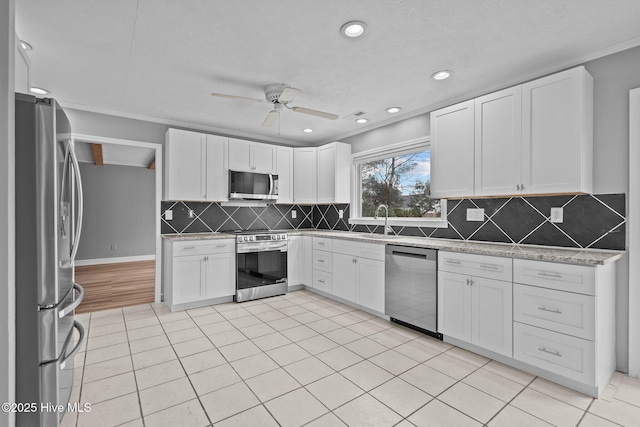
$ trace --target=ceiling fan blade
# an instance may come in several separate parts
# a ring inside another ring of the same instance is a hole
[[[339,117],[340,116],[334,114],[320,111],[306,108],[302,107],[292,107],[291,109],[296,112],[315,116],[327,119],[334,120],[338,119]]]
[[[278,118],[278,111],[276,110],[271,110],[266,117],[262,125],[262,127],[272,127],[277,120]]]
[[[290,87],[286,87],[283,91],[279,97],[278,102],[285,104],[293,100],[301,91],[298,89]]]
[[[266,101],[262,99],[252,98],[241,96],[232,95],[219,93],[211,93],[212,96],[219,97],[234,99],[250,101],[257,102],[266,102]]]

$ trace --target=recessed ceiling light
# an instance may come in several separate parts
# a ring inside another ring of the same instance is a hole
[[[50,94],[50,91],[47,90],[42,88],[36,87],[31,87],[30,90],[32,93],[40,95],[45,95]]]
[[[310,133],[314,132],[314,129],[308,128],[307,128],[303,130],[306,133]]]
[[[391,113],[396,113],[402,110],[401,109],[400,107],[390,107],[386,109],[386,112]]]
[[[359,118],[354,121],[359,124],[363,124],[368,123],[369,119],[365,118]]]
[[[26,51],[30,51],[33,50],[33,47],[28,43],[22,40],[20,40],[20,44],[22,48]]]
[[[341,34],[348,38],[355,38],[359,37],[363,35],[366,29],[366,23],[359,21],[351,21],[344,24],[341,28]]]
[[[452,72],[453,71],[446,70],[442,70],[433,74],[431,77],[436,80],[443,80],[451,76]]]

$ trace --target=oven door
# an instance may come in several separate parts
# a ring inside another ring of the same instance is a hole
[[[236,275],[237,289],[239,290],[284,283],[286,284],[287,278],[287,241],[279,242],[261,242],[237,245],[237,257],[236,262],[237,270]]]

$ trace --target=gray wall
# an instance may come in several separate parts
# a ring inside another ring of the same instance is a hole
[[[15,224],[15,196],[14,159],[15,134],[14,129],[15,106],[14,93],[15,25],[15,0],[0,1],[0,195],[0,386],[0,402],[15,402]],[[15,414],[2,411],[0,417],[0,426],[13,426],[15,422]]]
[[[82,177],[85,203],[83,228],[77,256],[77,260],[97,259],[117,257],[155,255],[155,171],[140,167],[113,165],[98,166],[81,162],[80,167]],[[111,249],[112,244],[116,244],[116,250]]]

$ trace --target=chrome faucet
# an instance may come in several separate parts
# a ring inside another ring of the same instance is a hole
[[[384,235],[388,235],[389,231],[393,232],[393,230],[389,227],[388,222],[388,209],[387,205],[381,204],[377,207],[377,208],[375,212],[374,219],[378,219],[379,215],[379,211],[383,208],[384,208],[385,212],[385,214]]]

